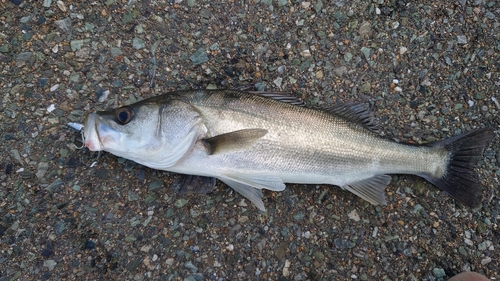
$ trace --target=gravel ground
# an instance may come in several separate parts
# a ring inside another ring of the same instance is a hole
[[[500,153],[498,135],[500,124],[500,2],[491,0],[415,1],[400,0],[346,1],[248,0],[244,1],[120,0],[82,1],[0,0],[0,180],[0,280],[407,280],[444,280],[462,271],[475,270],[492,279],[500,279],[499,174]],[[152,170],[104,152],[101,156],[75,147],[79,135],[64,124],[83,121],[84,114],[174,90],[193,88],[228,88],[252,83],[262,89],[291,91],[311,105],[326,105],[339,100],[369,103],[388,137],[415,143],[434,141],[478,127],[494,127],[498,134],[478,166],[484,197],[482,206],[474,210],[462,206],[419,177],[395,175],[388,189],[388,206],[376,207],[337,187],[290,185],[283,193],[264,192],[267,212],[261,212],[220,182],[211,195],[176,195],[170,187],[174,174]]]

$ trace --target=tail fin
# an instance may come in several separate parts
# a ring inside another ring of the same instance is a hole
[[[421,175],[427,180],[439,188],[447,193],[455,199],[465,205],[473,208],[479,206],[482,200],[481,184],[478,179],[478,176],[474,169],[477,163],[482,157],[484,150],[495,135],[493,129],[489,128],[481,128],[439,141],[432,144],[430,146],[443,148],[449,151],[449,159],[446,173],[440,178],[434,178],[427,175]]]

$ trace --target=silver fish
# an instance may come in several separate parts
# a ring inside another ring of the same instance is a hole
[[[264,210],[261,190],[283,191],[286,183],[338,185],[373,204],[386,204],[384,189],[392,178],[387,174],[412,174],[422,177],[467,206],[476,207],[481,203],[482,197],[481,187],[474,169],[485,148],[494,136],[494,131],[489,128],[481,128],[437,142],[421,146],[398,143],[380,136],[371,113],[365,106],[353,104],[338,105],[327,109],[314,109],[295,105],[301,102],[287,95],[271,94],[266,96],[231,90],[191,90],[173,92],[143,100],[134,104],[110,110],[91,113],[86,117],[84,127],[84,144],[92,151],[105,151],[152,168],[190,175],[194,175],[187,184],[202,184],[214,187],[216,177],[255,204],[259,209]]]

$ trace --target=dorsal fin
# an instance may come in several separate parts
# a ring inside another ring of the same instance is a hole
[[[247,93],[253,94],[272,99],[274,100],[299,106],[306,106],[305,102],[302,99],[285,92],[255,91],[247,91]]]
[[[324,109],[327,111],[345,118],[351,121],[359,124],[365,128],[373,132],[380,133],[380,129],[378,124],[374,117],[372,112],[367,105],[363,104],[359,104],[351,102],[347,102],[342,104],[337,104]]]

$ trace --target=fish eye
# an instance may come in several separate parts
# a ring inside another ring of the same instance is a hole
[[[119,124],[124,125],[130,122],[133,118],[135,114],[134,110],[130,107],[123,107],[116,110],[115,117],[116,120]]]

